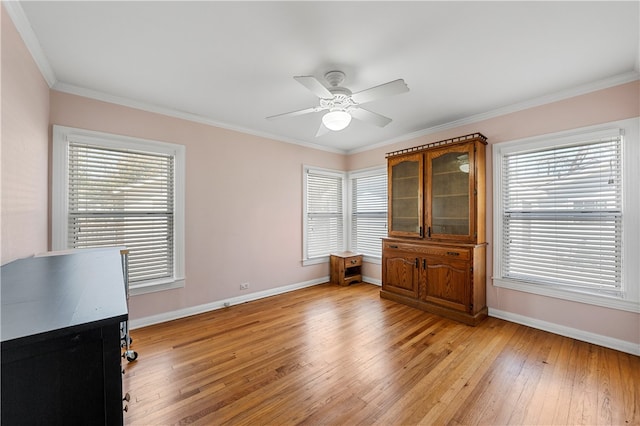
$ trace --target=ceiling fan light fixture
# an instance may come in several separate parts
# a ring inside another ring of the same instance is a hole
[[[339,131],[344,129],[350,124],[352,117],[348,112],[340,110],[332,111],[325,114],[322,118],[322,122],[324,126],[330,130],[335,131]]]

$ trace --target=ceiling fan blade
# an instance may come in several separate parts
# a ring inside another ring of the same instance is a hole
[[[358,92],[351,95],[352,100],[359,104],[370,102],[382,98],[410,91],[403,79],[399,79]]]
[[[315,77],[311,76],[295,76],[294,79],[295,79],[318,97],[324,99],[330,99],[334,97],[334,95],[319,81]]]
[[[266,117],[266,119],[270,120],[277,119],[285,117],[292,117],[306,114],[322,110],[323,108],[319,106],[315,106],[317,107],[312,107],[304,109],[291,112],[284,113],[272,116]]]
[[[324,135],[330,131],[321,121],[320,126],[315,136],[315,137],[319,137]]]
[[[359,120],[373,124],[379,127],[383,127],[389,124],[393,120],[387,117],[370,111],[363,108],[355,108],[348,112],[355,118]]]

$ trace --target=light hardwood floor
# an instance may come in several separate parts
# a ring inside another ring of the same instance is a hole
[[[138,360],[125,365],[124,388],[131,396],[124,423],[135,425],[193,424],[210,425],[330,425],[505,424],[550,425],[640,425],[640,357],[634,356],[493,318],[471,327],[380,298],[379,287],[367,284],[342,287],[326,284],[132,331],[133,347],[139,354]]]

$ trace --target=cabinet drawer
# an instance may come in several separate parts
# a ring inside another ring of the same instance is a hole
[[[446,248],[448,247],[441,248],[431,247],[427,247],[424,252],[426,254],[436,256],[449,258],[454,259],[466,260],[470,259],[470,254],[469,250],[462,249],[456,248]]]
[[[420,246],[408,243],[390,242],[384,242],[383,249],[388,250],[397,250],[409,252],[419,252],[423,250],[423,246]]]
[[[471,257],[470,250],[456,247],[440,247],[397,242],[386,241],[383,245],[383,249],[388,250],[397,250],[410,253],[413,253],[420,256],[435,256],[463,260],[469,260]]]

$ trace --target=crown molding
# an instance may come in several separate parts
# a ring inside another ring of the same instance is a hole
[[[6,11],[13,22],[16,28],[47,84],[51,88],[56,84],[57,80],[54,72],[29,22],[19,1],[2,1]]]
[[[638,80],[640,80],[640,71],[633,70],[628,72],[564,90],[551,94],[538,97],[525,101],[456,120],[404,135],[399,137],[375,144],[347,151],[346,154],[350,155],[382,147],[451,129],[520,111],[582,95],[616,86]]]
[[[346,154],[346,150],[324,146],[290,138],[285,138],[264,132],[259,132],[252,129],[220,122],[207,117],[170,108],[163,107],[122,97],[112,95],[90,89],[61,82],[57,82],[51,89],[61,92],[75,95],[114,104],[163,115],[220,128],[286,143],[304,146],[305,147],[340,154]]]
[[[56,82],[51,89],[58,91],[137,109],[234,131],[323,151],[334,153],[350,155],[386,146],[478,122],[585,94],[638,80],[640,79],[640,72],[634,70],[629,72],[571,88],[525,101],[467,117],[404,135],[378,143],[351,150],[344,150],[275,135],[221,122],[199,115],[128,99],[65,83]]]

